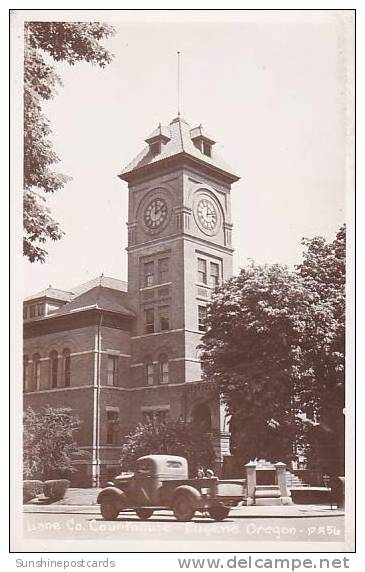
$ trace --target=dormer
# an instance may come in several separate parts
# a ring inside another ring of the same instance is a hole
[[[196,147],[206,156],[211,157],[212,151],[212,146],[216,143],[203,129],[201,123],[199,126],[190,130],[190,135],[191,139]]]
[[[149,137],[144,140],[148,143],[150,149],[150,153],[154,156],[161,154],[162,145],[166,144],[171,138],[169,133],[167,129],[163,127],[159,124],[157,128]]]
[[[49,286],[48,288],[25,299],[23,306],[23,319],[27,321],[36,319],[40,319],[56,311],[63,305],[70,301],[73,297],[75,293],[61,290]]]

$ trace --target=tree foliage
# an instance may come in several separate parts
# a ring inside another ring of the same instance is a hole
[[[25,478],[39,478],[43,480],[59,477],[65,471],[73,470],[71,462],[73,453],[79,450],[74,437],[81,424],[80,420],[67,409],[47,406],[37,413],[30,406],[25,410],[23,422],[23,471]]]
[[[140,424],[130,433],[123,439],[121,463],[123,470],[133,469],[137,459],[142,456],[152,454],[167,454],[184,456],[188,461],[190,475],[195,475],[196,471],[199,466],[210,467],[214,464],[215,456],[210,436],[200,431],[190,423],[179,420],[156,424],[150,423]]]
[[[82,60],[103,67],[111,61],[112,55],[100,44],[100,40],[113,34],[113,28],[105,24],[93,22],[25,22],[24,79],[24,208],[23,212],[24,226],[23,253],[32,262],[37,261],[44,262],[47,254],[43,244],[49,239],[58,241],[63,234],[58,223],[54,221],[46,204],[45,194],[54,192],[62,188],[70,178],[54,170],[54,166],[60,161],[55,152],[50,137],[52,133],[49,121],[42,111],[42,102],[53,98],[62,82],[51,61],[64,61],[72,65]]]
[[[329,329],[334,333],[329,342],[328,352],[324,352],[321,343],[317,348],[313,348],[313,362],[314,382],[312,386],[313,400],[316,406],[315,410],[317,423],[312,425],[308,435],[310,445],[309,458],[313,465],[321,466],[327,473],[344,472],[344,454],[345,450],[344,421],[343,411],[345,400],[345,341],[346,309],[346,229],[344,224],[339,230],[334,241],[328,242],[321,237],[316,237],[310,240],[306,239],[302,241],[306,248],[302,264],[298,266],[297,270],[302,278],[307,289],[317,293],[322,301],[330,306],[331,313]]]
[[[221,286],[215,293],[208,312],[207,329],[201,344],[203,369],[207,380],[216,382],[232,417],[231,427],[232,437],[231,449],[246,461],[257,457],[288,461],[293,458],[298,450],[304,451],[308,442],[308,432],[322,423],[327,415],[329,401],[334,400],[339,406],[344,400],[339,386],[343,387],[343,368],[344,354],[340,347],[344,324],[344,228],[335,241],[329,245],[320,237],[305,242],[306,249],[303,264],[294,271],[279,265],[250,265]]]

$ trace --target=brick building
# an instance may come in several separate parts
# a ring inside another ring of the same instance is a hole
[[[143,419],[160,418],[191,420],[204,430],[213,433],[218,466],[228,452],[228,436],[225,416],[213,384],[202,381],[199,355],[197,349],[205,324],[206,305],[215,286],[232,275],[232,264],[230,186],[239,178],[216,154],[213,140],[201,126],[191,129],[183,118],[177,117],[166,128],[160,125],[146,140],[145,149],[118,175],[129,187],[128,238],[128,283],[103,276],[68,291],[49,288],[24,300],[24,405],[36,409],[44,405],[70,407],[83,422],[77,439],[85,454],[76,461],[78,471],[73,478],[81,483],[97,485],[119,469],[120,445],[123,434]]]

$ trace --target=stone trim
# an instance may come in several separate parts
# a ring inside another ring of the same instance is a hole
[[[125,358],[132,358],[131,354],[126,354],[122,353],[118,350],[115,350],[110,349],[106,350],[102,350],[99,352],[100,354],[115,355]],[[78,356],[83,355],[89,354],[93,354],[97,351],[94,349],[92,350],[87,350],[79,352],[76,352],[70,353],[70,357]],[[49,356],[47,357],[41,357],[40,360],[42,362],[48,361],[50,360]],[[29,364],[33,363],[33,359],[28,359],[28,364]],[[62,359],[62,355],[63,354],[59,353],[59,359]]]
[[[146,246],[152,246],[157,245],[161,243],[166,244],[176,241],[181,240],[186,240],[194,243],[195,244],[199,244],[205,247],[207,246],[211,249],[226,253],[233,253],[234,249],[230,247],[224,245],[213,243],[200,237],[189,234],[185,232],[166,237],[162,237],[145,242],[140,244],[129,246],[126,249],[128,252],[142,250],[146,248]]]
[[[140,408],[142,412],[164,411],[169,411],[170,409],[170,405],[152,405],[148,406],[141,406]]]
[[[166,330],[158,332],[150,333],[137,336],[131,336],[131,339],[139,339],[151,336],[162,335],[162,334],[171,333],[182,332],[186,330],[184,328],[180,328],[178,329],[174,329]]]
[[[148,291],[158,288],[172,285],[172,284],[171,280],[170,282],[166,282],[159,284],[155,284],[151,286],[147,286],[139,288],[140,293],[141,292]],[[152,257],[155,255],[151,255]],[[161,254],[157,255],[160,256],[160,255]],[[170,252],[169,250],[168,252]]]
[[[176,358],[172,358],[167,361],[171,362],[186,361],[198,363],[201,363],[201,360],[197,358],[178,357]],[[138,362],[140,363],[132,364],[131,363],[130,367],[141,367],[147,365],[143,362]],[[156,361],[151,362],[155,365],[156,365],[160,362]]]
[[[205,381],[200,380],[196,381],[177,383],[156,384],[152,385],[128,388],[124,387],[114,386],[101,385],[99,390],[114,390],[130,392],[154,389],[164,387],[179,387],[184,386],[188,388],[197,384],[202,383],[208,383]],[[95,385],[84,385],[84,386],[53,388],[40,390],[29,392],[24,392],[23,395],[30,395],[42,393],[46,393],[64,391],[70,391],[88,389],[96,389]]]

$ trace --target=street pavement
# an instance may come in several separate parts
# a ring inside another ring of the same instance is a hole
[[[170,511],[157,511],[148,521],[142,521],[133,513],[121,513],[116,521],[103,521],[97,506],[42,506],[26,505],[23,521],[25,539],[91,540],[156,540],[213,541],[211,550],[214,550],[214,541],[219,540],[220,544],[225,540],[231,541],[302,542],[314,542],[339,543],[344,541],[344,515],[339,511],[320,506],[312,507],[307,506],[275,507],[241,507],[232,510],[228,518],[222,522],[217,522],[198,514],[192,522],[184,523],[177,522]]]

